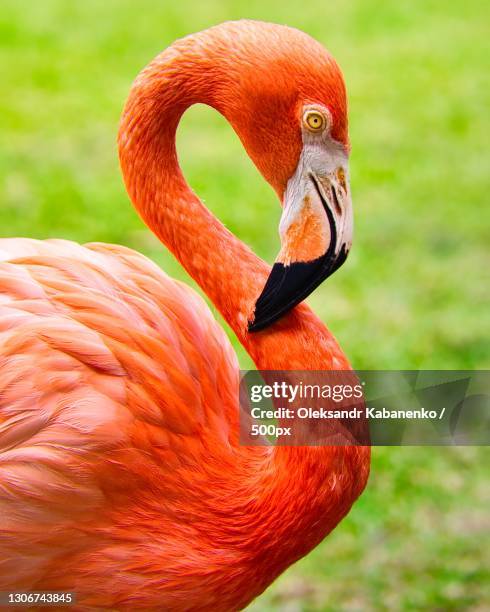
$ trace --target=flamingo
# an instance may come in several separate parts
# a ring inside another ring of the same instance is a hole
[[[108,244],[14,238],[0,241],[0,589],[75,591],[78,609],[228,611],[244,608],[289,566],[316,546],[344,517],[365,486],[369,470],[369,448],[362,446],[240,446],[238,428],[239,369],[234,351],[203,299],[187,286],[170,278],[150,260],[128,248]],[[349,362],[326,327],[302,300],[344,261],[351,241],[351,205],[347,166],[349,149],[345,89],[341,71],[327,50],[305,33],[286,26],[246,20],[225,23],[179,40],[156,57],[136,78],[122,116],[118,141],[121,167],[128,193],[140,216],[203,289],[261,370],[313,370],[350,369]],[[176,128],[183,113],[193,103],[209,104],[229,121],[255,165],[279,196],[283,209],[280,224],[281,250],[272,269],[229,231],[206,208],[188,186],[179,167],[175,145]]]

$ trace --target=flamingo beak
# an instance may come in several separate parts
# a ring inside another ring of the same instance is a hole
[[[300,163],[295,174],[289,182],[284,197],[283,212],[279,228],[281,240],[281,250],[262,291],[256,302],[253,317],[247,328],[252,332],[259,331],[269,326],[306,298],[311,292],[342,265],[346,259],[351,246],[352,236],[352,206],[348,179],[347,160],[341,165],[337,165],[326,172],[316,172],[310,163]]]

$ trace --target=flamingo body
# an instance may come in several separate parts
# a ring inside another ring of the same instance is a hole
[[[239,372],[235,352],[203,300],[190,288],[169,278],[153,262],[125,247],[95,243],[83,245],[61,240],[4,239],[0,241],[0,590],[64,590],[77,592],[76,610],[153,610],[230,612],[244,607],[290,565],[318,544],[341,521],[365,486],[369,470],[369,448],[357,446],[243,446],[239,444]],[[330,332],[305,304],[295,305],[344,261],[350,241],[350,197],[345,169],[348,151],[345,91],[339,67],[319,44],[295,29],[256,22],[225,23],[177,42],[154,60],[135,81],[120,124],[119,155],[128,192],[140,215],[195,279],[227,321],[260,370],[350,369],[349,363]],[[180,116],[190,104],[208,103],[228,118],[259,170],[283,200],[284,254],[273,270],[221,224],[189,188],[178,166],[174,137]],[[250,324],[260,301],[262,314],[255,334]],[[296,270],[308,270],[304,287]],[[261,81],[255,65],[263,67]]]
[[[203,300],[192,289],[168,277],[152,262],[130,249],[113,245],[93,244],[84,246],[61,240],[0,239],[0,504],[2,536],[0,543],[0,589],[12,588],[13,580],[24,589],[67,587],[85,591],[89,583],[101,604],[106,581],[110,580],[111,601],[117,597],[118,577],[132,573],[157,558],[160,576],[164,557],[169,581],[172,563],[185,566],[182,540],[197,537],[190,525],[185,535],[169,528],[170,517],[187,498],[187,512],[192,513],[189,496],[207,494],[198,488],[199,473],[205,478],[204,444],[215,444],[225,465],[229,450],[227,414],[237,410],[237,366],[234,351]],[[155,544],[147,538],[157,530],[165,531],[165,539]],[[178,449],[185,447],[185,462]],[[180,557],[171,561],[172,551]]]

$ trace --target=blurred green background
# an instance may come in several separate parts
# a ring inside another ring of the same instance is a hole
[[[370,0],[282,2],[248,0],[195,2],[107,0],[77,2],[3,0],[0,16],[1,81],[0,112],[0,236],[64,237],[82,242],[95,240],[122,243],[147,254],[175,277],[186,278],[181,269],[138,219],[126,196],[118,168],[115,139],[120,111],[134,76],[155,55],[176,38],[227,19],[250,17],[293,25],[315,36],[331,50],[344,70],[350,99],[351,169],[356,225],[354,248],[345,266],[309,299],[358,369],[437,368],[490,368],[489,250],[490,240],[489,174],[490,56],[488,24],[490,15],[488,0],[381,2]],[[369,488],[344,522],[323,544],[282,576],[250,609],[255,611],[398,610],[490,610],[488,450],[483,448],[375,448]],[[187,113],[179,131],[179,152],[189,182],[227,226],[271,262],[278,250],[277,226],[280,209],[270,188],[261,180],[226,121],[209,109],[196,107]],[[237,347],[243,367],[251,362]]]

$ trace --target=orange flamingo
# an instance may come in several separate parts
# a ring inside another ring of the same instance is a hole
[[[369,470],[369,448],[355,446],[321,447],[247,447],[238,445],[238,365],[233,349],[202,299],[188,287],[167,277],[153,262],[125,247],[95,243],[82,245],[60,240],[2,239],[0,247],[0,589],[75,590],[78,609],[208,610],[227,611],[243,608],[291,564],[317,545],[338,523],[364,488]],[[259,22],[229,22],[177,41],[147,66],[136,79],[122,117],[119,138],[120,161],[128,193],[141,216],[209,296],[260,369],[349,369],[348,361],[322,322],[300,301],[343,262],[350,244],[351,216],[347,168],[348,146],[345,90],[339,67],[321,45],[296,29]],[[193,103],[207,103],[228,118],[254,163],[282,200],[281,251],[272,271],[205,208],[185,182],[177,161],[175,133],[181,115]]]

